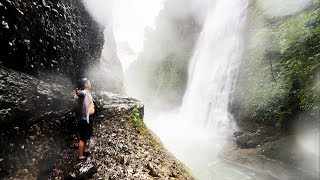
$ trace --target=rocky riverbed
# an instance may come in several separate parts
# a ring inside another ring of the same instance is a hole
[[[229,162],[251,169],[260,173],[266,174],[278,179],[301,180],[299,179],[311,180],[315,180],[319,179],[319,156],[306,151],[299,146],[297,140],[298,139],[297,134],[267,126],[259,125],[253,123],[241,122],[240,126],[242,131],[235,132],[234,137],[229,140],[220,154],[221,158]]]

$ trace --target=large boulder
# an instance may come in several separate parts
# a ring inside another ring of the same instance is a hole
[[[71,87],[66,85],[53,84],[49,84],[43,81],[28,75],[5,68],[0,66],[0,93],[1,91],[0,100],[0,130],[7,130],[14,126],[17,128],[21,128],[28,127],[36,122],[44,116],[51,113],[58,112],[68,111],[73,107]]]
[[[20,179],[46,179],[47,175],[47,171],[51,169],[55,161],[63,149],[65,142],[72,140],[72,136],[75,132],[74,117],[72,111],[74,102],[71,93],[71,87],[55,84],[50,84],[23,73],[14,71],[0,66],[0,119],[0,133],[1,137],[0,142],[0,179],[4,178],[13,177]]]

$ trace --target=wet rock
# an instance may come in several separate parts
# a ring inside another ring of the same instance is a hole
[[[244,134],[237,138],[236,142],[238,147],[243,148],[254,148],[259,144],[253,140],[251,135],[247,134]]]
[[[248,132],[236,133],[238,132],[234,133],[240,136],[237,136],[236,143],[238,147],[243,148],[255,148],[259,145],[263,144],[265,142],[268,135],[268,134],[267,130],[261,130],[260,128],[253,132]]]
[[[159,176],[156,169],[152,164],[153,163],[149,163],[148,162],[147,167],[149,170],[150,171],[149,174],[154,177],[158,177]]]
[[[66,86],[55,84],[49,84],[28,75],[11,70],[0,66],[0,92],[4,94],[0,98],[0,132],[1,136],[0,143],[0,157],[2,161],[0,164],[0,179],[16,178],[21,179],[47,179],[48,173],[61,151],[61,147],[71,134],[75,127],[73,114],[71,112],[73,108],[72,96]]]
[[[15,125],[15,129],[21,127],[25,127],[31,125],[36,121],[43,116],[49,115],[53,116],[53,112],[66,111],[73,108],[72,96],[70,95],[71,87],[65,87],[61,85],[55,84],[49,84],[35,78],[31,76],[8,69],[0,66],[0,82],[3,86],[0,87],[0,92],[4,93],[0,98],[0,126],[1,124],[0,130],[8,130]],[[20,121],[22,117],[24,121]]]
[[[94,21],[85,9],[81,1],[65,1],[61,0],[57,1],[49,0],[44,3],[18,0],[1,1],[0,12],[0,17],[2,17],[2,21],[0,21],[0,49],[2,50],[1,59],[2,65],[6,67],[33,75],[39,78],[48,78],[48,74],[55,73],[74,79],[82,73],[86,72],[87,64],[92,64],[99,61],[104,42],[103,33],[103,28]],[[62,47],[54,52],[51,46],[58,46]],[[57,60],[58,64],[53,67],[51,65],[53,60]],[[59,17],[59,11],[65,15],[65,19]],[[70,31],[70,37],[66,37],[64,33]],[[44,42],[43,44],[29,42],[39,42],[40,40]],[[54,80],[54,77],[50,79]]]
[[[238,132],[234,132],[233,135],[236,137],[240,136],[244,133],[241,131],[236,131]]]
[[[84,161],[86,162],[81,162],[75,165],[73,171],[68,173],[70,175],[66,176],[66,179],[88,179],[92,178],[95,173],[97,172],[97,168],[94,166],[93,162],[89,161]]]
[[[26,1],[20,0],[14,0],[10,1],[1,1],[0,10],[0,37],[1,61],[2,66],[34,76],[41,80],[50,81],[61,83],[61,78],[66,77],[75,83],[78,78],[85,75],[91,78],[96,89],[107,90],[118,93],[123,92],[123,72],[119,58],[117,56],[113,32],[111,26],[107,25],[103,27],[96,22],[89,14],[81,1],[73,0],[69,1],[59,0],[49,0],[41,2]],[[104,29],[109,42],[106,43],[108,49],[103,57],[101,57],[102,51],[104,44]],[[111,74],[114,76],[105,76],[105,74]],[[105,10],[111,12],[111,8]]]

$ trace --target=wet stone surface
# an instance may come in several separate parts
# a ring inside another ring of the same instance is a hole
[[[94,21],[86,10],[81,1],[75,0],[63,1],[65,0],[42,0],[34,1],[12,0],[0,0],[0,40],[1,58],[0,65],[41,78],[56,80],[57,75],[50,77],[50,74],[62,75],[69,78],[74,79],[80,74],[85,72],[88,65],[99,61],[104,40],[103,35],[103,28]]]
[[[88,150],[91,154],[88,160],[80,163],[85,163],[90,162],[96,170],[92,177],[94,179],[193,179],[182,164],[166,151],[158,141],[147,131],[142,133],[138,132],[133,125],[131,120],[128,116],[132,109],[136,108],[143,113],[143,105],[138,101],[134,99],[104,92],[96,96],[98,99],[102,108],[100,116],[96,121],[94,127],[94,134],[88,144]],[[80,175],[73,172],[79,172],[79,165],[73,166],[78,163],[77,156],[76,139],[74,147],[64,150],[62,158],[57,161],[53,170],[50,176],[51,178],[62,179],[73,175],[77,177]]]

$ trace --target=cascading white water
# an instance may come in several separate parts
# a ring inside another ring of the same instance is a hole
[[[250,177],[241,170],[226,166],[223,162],[219,160],[218,154],[227,136],[231,134],[235,127],[232,116],[228,110],[231,95],[236,77],[237,71],[242,58],[243,46],[243,29],[246,16],[247,0],[210,0],[207,15],[203,29],[198,40],[194,54],[189,65],[189,73],[187,89],[179,112],[167,112],[162,115],[153,116],[146,111],[146,123],[160,138],[164,144],[174,155],[188,166],[198,179],[212,179],[225,177],[227,179],[241,179]],[[241,172],[241,175],[230,175],[234,173]]]
[[[192,124],[201,128],[205,128],[211,131],[221,133],[228,132],[234,127],[232,117],[228,111],[228,105],[230,102],[230,94],[233,88],[235,78],[239,64],[241,60],[243,47],[243,26],[246,16],[247,0],[212,0],[209,4],[208,14],[202,31],[189,67],[189,79],[187,89],[184,98],[180,113],[180,120]]]

